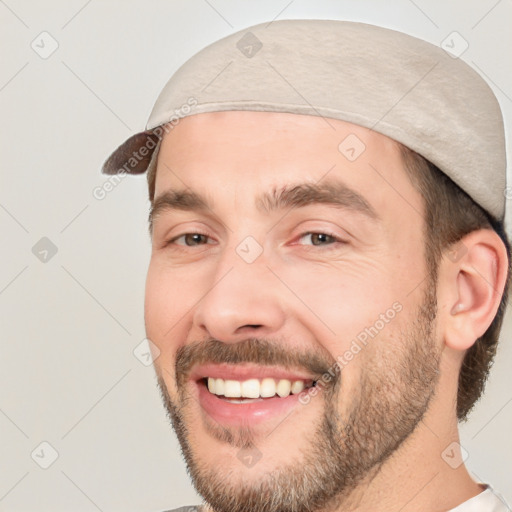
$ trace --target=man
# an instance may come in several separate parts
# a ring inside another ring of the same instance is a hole
[[[252,27],[223,39],[202,50],[176,72],[158,98],[145,131],[127,140],[104,164],[107,174],[148,172],[152,253],[147,279],[145,314],[147,335],[153,344],[159,385],[196,489],[206,501],[200,510],[219,512],[268,511],[509,511],[491,487],[474,481],[462,463],[456,420],[464,420],[483,390],[505,310],[509,270],[509,245],[503,227],[505,175],[504,131],[499,106],[489,87],[469,66],[437,47],[398,32],[362,24],[335,21],[287,20]]]

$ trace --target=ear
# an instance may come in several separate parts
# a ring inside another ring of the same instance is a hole
[[[483,335],[492,322],[498,310],[507,280],[509,261],[504,243],[495,231],[488,229],[481,229],[470,233],[444,252],[439,268],[438,301],[443,316],[444,336],[445,344],[452,349],[463,351],[472,346],[479,337]]]

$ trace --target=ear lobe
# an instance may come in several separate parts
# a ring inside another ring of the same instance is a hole
[[[453,250],[443,257],[442,265],[446,268],[440,275],[444,277],[445,282],[440,284],[443,288],[448,300],[447,314],[445,318],[445,342],[447,346],[456,350],[463,351],[471,347],[478,338],[483,335],[492,322],[497,312],[503,293],[507,278],[509,262],[505,246],[499,236],[492,230],[486,229],[472,232],[464,237],[458,244],[462,243],[465,250],[457,253],[462,254],[458,260],[449,257]]]

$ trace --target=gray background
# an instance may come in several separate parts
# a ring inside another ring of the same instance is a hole
[[[0,216],[2,263],[0,270],[0,318],[2,335],[0,369],[0,511],[155,511],[200,501],[189,483],[176,441],[161,406],[152,366],[145,366],[143,310],[144,280],[151,249],[146,224],[148,205],[145,177],[126,178],[102,200],[94,199],[92,191],[106,181],[99,171],[103,159],[125,138],[143,127],[157,94],[176,67],[209,42],[253,24],[280,18],[323,18],[365,21],[398,29],[439,44],[455,30],[470,44],[462,57],[482,71],[497,94],[509,125],[512,115],[510,60],[512,0],[434,1],[428,0],[362,1],[239,0],[135,1],[68,0],[39,2],[0,0],[0,69],[1,153]],[[462,430],[462,444],[469,454],[468,465],[478,479],[490,482],[512,502],[511,455],[512,392],[508,368],[512,363],[511,320],[508,316],[497,361],[485,397]],[[56,52],[47,54],[57,42]]]

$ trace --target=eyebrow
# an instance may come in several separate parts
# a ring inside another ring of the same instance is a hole
[[[305,183],[279,188],[275,187],[272,191],[264,193],[256,198],[256,207],[261,211],[268,214],[280,210],[300,208],[316,204],[324,204],[349,210],[362,214],[368,218],[375,221],[380,219],[379,215],[363,196],[343,183],[330,181],[322,184],[315,184]],[[171,210],[192,211],[213,211],[213,206],[204,195],[188,190],[177,190],[166,192],[156,198],[152,205],[149,216],[149,229],[151,234],[154,221],[162,212]]]
[[[285,187],[279,189],[275,188],[269,193],[265,193],[257,199],[256,205],[262,211],[269,213],[279,210],[304,207],[315,204],[324,204],[349,210],[362,214],[373,220],[377,220],[380,218],[375,210],[362,195],[357,192],[343,183],[338,181],[329,181],[321,184],[312,184],[306,183],[293,186]]]
[[[172,191],[168,191],[157,197],[152,204],[149,215],[149,230],[152,234],[153,225],[154,221],[162,212],[175,210],[188,211],[207,211],[212,209],[212,206],[205,197],[195,192],[184,190],[174,190]]]

